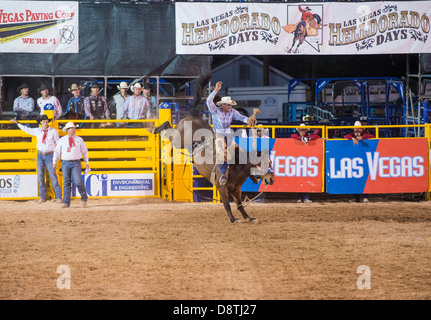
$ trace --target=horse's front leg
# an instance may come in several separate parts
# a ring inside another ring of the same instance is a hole
[[[229,196],[227,188],[225,186],[221,187],[219,185],[219,188],[218,188],[221,200],[227,213],[231,223],[234,223],[239,222],[239,219],[235,218],[232,213],[231,207],[229,201]]]
[[[257,222],[257,219],[249,217],[244,208],[243,204],[241,200],[242,193],[241,192],[241,188],[237,188],[239,189],[233,191],[232,194],[232,195],[237,206],[237,208],[240,212],[245,220],[248,222]]]

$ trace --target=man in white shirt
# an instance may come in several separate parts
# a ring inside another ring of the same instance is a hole
[[[10,121],[17,124],[20,129],[25,132],[36,137],[37,141],[37,175],[39,186],[39,194],[40,198],[37,203],[41,203],[46,201],[45,167],[47,169],[55,194],[57,203],[61,203],[62,195],[61,188],[59,184],[55,168],[53,168],[53,155],[56,144],[59,139],[59,135],[57,130],[49,126],[50,119],[45,115],[44,115],[37,120],[42,127],[35,128],[31,128],[21,124],[15,119],[11,119]]]
[[[49,93],[49,88],[44,84],[43,83],[40,89],[39,87],[39,91],[41,95],[42,96],[37,99],[37,105],[39,106],[40,110],[40,115],[44,115],[44,110],[54,110],[54,118],[55,120],[59,119],[63,112],[62,107],[59,101],[56,96],[51,96]]]
[[[75,135],[76,127],[73,122],[68,122],[63,129],[63,131],[68,133],[59,140],[54,152],[53,167],[55,170],[57,160],[61,157],[62,162],[63,182],[63,204],[62,208],[66,208],[70,207],[72,186],[72,181],[76,186],[81,196],[82,205],[86,208],[88,197],[85,186],[81,178],[81,153],[86,165],[86,172],[90,171],[88,155],[88,150],[83,139],[80,137]]]

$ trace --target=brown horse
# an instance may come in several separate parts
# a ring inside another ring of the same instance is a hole
[[[270,170],[266,171],[258,170],[256,175],[251,174],[251,168],[257,169],[259,165],[251,163],[245,151],[242,150],[236,146],[235,151],[235,163],[229,164],[229,169],[228,182],[222,187],[219,182],[220,174],[219,170],[215,170],[215,180],[211,179],[215,162],[207,163],[199,163],[195,161],[196,168],[201,175],[210,182],[215,183],[220,195],[221,200],[231,222],[239,222],[239,220],[233,216],[229,201],[229,195],[232,195],[238,209],[242,215],[246,222],[254,222],[258,220],[249,217],[245,211],[241,198],[242,196],[241,187],[249,176],[255,184],[260,178],[266,186],[274,184],[274,175]],[[215,149],[214,144],[215,134],[212,128],[203,118],[188,117],[181,120],[175,128],[177,139],[171,134],[169,138],[175,147],[179,149],[191,149],[194,159],[200,155],[208,151],[207,147],[211,148],[211,151]],[[186,136],[191,134],[191,138],[200,132],[210,132],[210,139],[203,139],[195,141],[186,141]],[[169,122],[166,122],[154,130],[154,134],[166,129],[171,129]],[[237,159],[247,159],[246,163],[241,164]],[[206,129],[202,131],[196,131],[201,129]]]

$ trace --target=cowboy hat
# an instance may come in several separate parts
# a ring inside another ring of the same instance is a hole
[[[118,90],[125,89],[129,89],[129,87],[126,82],[125,83],[124,81],[119,84],[121,85],[117,85]]]
[[[66,124],[62,130],[64,131],[62,132],[67,132],[67,129],[74,128],[76,128],[80,125],[76,125],[72,122],[70,122],[66,123]]]
[[[88,86],[91,88],[101,88],[101,87],[97,82],[93,82]]]
[[[362,123],[360,121],[356,121],[354,124],[354,126],[362,126]]]
[[[38,90],[38,92],[40,92],[44,90],[48,90],[49,92],[50,88],[51,87],[49,87],[45,84],[43,82],[41,86]]]
[[[46,114],[41,115],[43,116],[37,117],[37,119],[36,119],[38,124],[40,124],[40,122],[44,120],[48,120],[49,123],[50,121],[51,123],[52,119],[53,118],[49,119]]]
[[[142,87],[140,83],[135,83],[135,84],[130,87],[130,88],[132,91],[136,88],[140,88],[141,90]]]
[[[147,89],[151,90],[152,88],[151,84],[149,83],[144,83],[144,84],[143,88],[146,89]]]
[[[307,114],[307,115],[303,117],[303,121],[313,121],[314,120],[314,116]]]
[[[296,128],[296,129],[299,133],[300,131],[305,129],[305,130],[309,131],[311,129],[308,127],[303,123],[301,123],[299,127]]]
[[[231,100],[231,97],[229,96],[224,96],[226,97],[222,97],[221,100],[216,103],[217,106],[221,106],[222,104],[237,105],[236,101]]]
[[[17,89],[17,90],[19,94],[21,90],[25,88],[29,88],[30,87],[26,84],[28,83],[24,83],[20,85]]]
[[[68,91],[71,92],[75,90],[80,89],[78,90],[82,89],[82,86],[77,84],[78,83],[73,83],[69,89],[68,87]]]

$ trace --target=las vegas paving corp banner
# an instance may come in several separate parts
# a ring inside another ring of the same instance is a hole
[[[292,54],[371,54],[422,53],[431,52],[430,27],[431,1],[391,2],[393,1],[377,2],[372,1],[343,3],[336,2],[324,3],[258,3],[198,3],[176,2],[176,54],[204,54],[208,55],[229,54],[277,55]]]
[[[325,162],[326,180],[326,192],[332,194],[391,193],[404,193],[427,192],[429,172],[428,167],[428,147],[426,138],[416,138],[412,139],[386,139],[380,140],[376,139],[360,141],[358,145],[354,145],[351,140],[327,140],[326,145],[326,158]]]
[[[0,1],[0,53],[12,52],[43,53],[79,53],[78,10],[78,2],[58,1]]]
[[[274,184],[267,187],[260,182],[254,185],[250,178],[245,182],[241,189],[244,192],[259,192],[265,190],[265,192],[323,192],[323,139],[312,140],[305,144],[301,141],[293,139],[282,138],[278,139],[259,139],[262,140],[269,140],[270,158],[272,162],[272,169],[275,177]],[[239,143],[240,147],[244,147]]]

